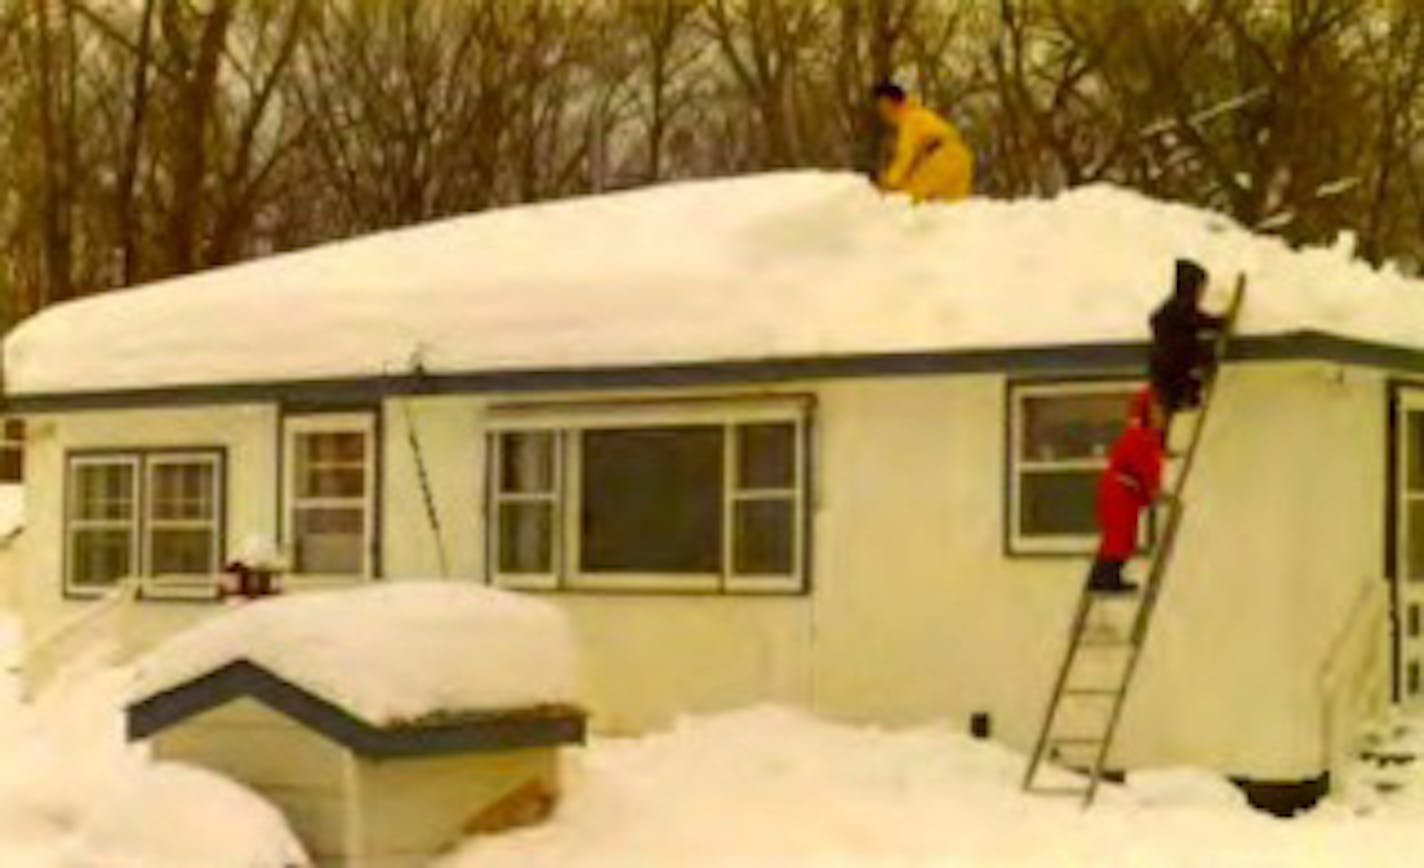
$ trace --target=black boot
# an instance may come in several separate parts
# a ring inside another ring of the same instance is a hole
[[[1126,562],[1099,558],[1094,562],[1088,583],[1088,590],[1093,593],[1107,595],[1124,595],[1136,593],[1140,588],[1137,584],[1126,581],[1122,575]]]

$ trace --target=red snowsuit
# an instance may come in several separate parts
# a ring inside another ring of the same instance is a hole
[[[1119,562],[1129,560],[1136,551],[1139,514],[1156,499],[1160,491],[1165,445],[1163,432],[1152,426],[1150,408],[1154,398],[1148,387],[1133,398],[1128,426],[1115,442],[1110,453],[1109,464],[1100,478],[1097,509],[1101,536],[1098,559]]]

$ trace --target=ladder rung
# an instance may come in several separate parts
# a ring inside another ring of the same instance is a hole
[[[1070,737],[1056,737],[1049,740],[1050,744],[1056,746],[1087,746],[1100,745],[1102,742],[1102,737],[1076,736]]]
[[[1084,636],[1078,645],[1084,647],[1132,647],[1132,636],[1116,636],[1111,639],[1094,639],[1094,637]]]
[[[1087,788],[1069,787],[1031,787],[1028,791],[1035,794],[1046,795],[1071,796],[1080,798],[1086,796],[1088,792]]]
[[[1082,696],[1105,697],[1113,697],[1121,693],[1121,688],[1093,687],[1085,687],[1083,688],[1065,688],[1063,692],[1064,696]]]

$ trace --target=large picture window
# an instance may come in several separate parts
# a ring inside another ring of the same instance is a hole
[[[66,534],[66,586],[74,591],[100,590],[126,578],[148,578],[157,580],[172,579],[212,580],[220,569],[222,553],[222,499],[224,467],[220,451],[199,450],[72,455],[68,460]]]
[[[799,402],[651,408],[644,405],[567,413],[553,419],[532,410],[501,418],[491,439],[490,559],[498,583],[522,588],[591,588],[745,592],[798,590],[802,587],[805,497],[804,415]]]
[[[1010,391],[1009,519],[1010,551],[1016,553],[1091,554],[1096,541],[1096,494],[1099,477],[1106,466],[1111,446],[1123,429],[1131,396],[1139,387],[1129,382],[1113,383],[1033,384],[1014,385]]]
[[[290,417],[286,420],[286,486],[285,537],[290,546],[293,577],[346,580],[368,578],[374,574],[374,478],[375,422],[372,414],[322,414]]]

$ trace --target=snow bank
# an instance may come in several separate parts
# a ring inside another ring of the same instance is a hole
[[[1098,805],[1085,814],[1075,800],[1021,795],[1022,756],[938,727],[893,732],[836,725],[784,709],[764,708],[683,722],[670,732],[627,741],[596,741],[581,754],[560,812],[549,825],[495,838],[475,840],[437,868],[765,868],[922,868],[1151,866],[1155,868],[1308,868],[1412,868],[1418,864],[1418,823],[1366,820],[1336,808],[1288,822],[1257,814],[1206,773],[1175,771],[1145,774],[1125,787],[1106,787]]]
[[[466,583],[401,581],[369,585],[349,590],[301,593],[238,604],[165,642],[138,663],[137,697],[147,697],[209,673],[235,660],[249,660],[377,726],[411,721],[435,714],[576,702],[576,653],[571,628],[562,613],[543,601]]]
[[[257,795],[209,773],[173,764],[150,762],[145,752],[126,743],[123,728],[123,705],[133,674],[119,668],[68,672],[66,679],[33,705],[20,704],[12,676],[0,679],[0,865],[30,868],[302,868],[311,864],[278,811]],[[18,630],[6,630],[4,635],[18,637]]]
[[[158,763],[141,767],[114,790],[108,793],[72,843],[71,865],[104,868],[299,868],[310,863],[278,810],[248,789],[206,770],[174,763]]]
[[[6,386],[12,394],[371,375],[407,369],[417,349],[432,372],[565,368],[1090,342],[1142,338],[1145,315],[1165,292],[1174,256],[1198,257],[1226,284],[1239,269],[1248,272],[1255,288],[1241,327],[1257,335],[1313,328],[1377,342],[1424,348],[1424,292],[1417,283],[1353,260],[1350,245],[1293,251],[1278,240],[1254,235],[1222,216],[1107,186],[1079,188],[1051,200],[973,201],[955,206],[911,207],[902,199],[881,197],[855,175],[800,171],[707,182],[693,182],[482,214],[386,233],[63,305],[22,324],[5,343]]]

